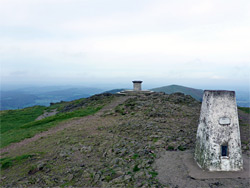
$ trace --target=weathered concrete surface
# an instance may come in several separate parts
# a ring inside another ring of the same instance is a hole
[[[156,170],[158,174],[157,178],[161,183],[166,185],[166,187],[175,188],[213,188],[217,187],[222,188],[250,188],[249,170],[244,169],[243,173],[239,172],[213,172],[205,171],[198,167],[193,158],[194,150],[187,150],[185,151],[164,151],[158,159],[156,159],[155,166]],[[249,165],[249,158],[245,158],[247,159]]]
[[[133,90],[124,90],[120,92],[117,92],[117,94],[122,95],[132,95],[132,96],[140,94],[147,94],[154,93],[153,91],[147,90],[142,90],[141,85],[142,81],[132,81],[133,83]]]
[[[141,91],[141,85],[142,81],[132,81],[133,83],[133,87],[134,91]]]
[[[243,169],[243,164],[241,146],[239,125],[235,93],[234,91],[216,91],[206,90],[204,92],[203,99],[200,116],[199,124],[197,132],[195,154],[195,159],[200,167],[207,170],[212,171],[239,171]],[[228,149],[223,151],[223,147]]]

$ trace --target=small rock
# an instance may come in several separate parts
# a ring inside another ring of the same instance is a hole
[[[144,176],[144,172],[142,171],[140,171],[134,175],[135,180],[136,179],[140,177],[143,177]]]
[[[164,145],[166,143],[162,140],[157,140],[159,141],[155,142],[155,145],[158,146]]]
[[[128,180],[131,179],[131,175],[125,175],[124,178],[124,180]]]
[[[46,165],[46,163],[42,161],[43,162],[41,162],[37,164],[37,168],[38,170],[42,170]]]

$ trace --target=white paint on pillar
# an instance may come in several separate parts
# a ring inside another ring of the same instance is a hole
[[[208,90],[204,91],[202,106],[201,108],[199,124],[196,138],[195,159],[199,166],[204,169],[211,171],[238,171],[243,169],[243,163],[242,156],[240,135],[238,115],[236,102],[235,95],[235,91]]]

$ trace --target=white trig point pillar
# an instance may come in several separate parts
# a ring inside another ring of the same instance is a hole
[[[133,83],[133,90],[136,91],[141,91],[141,85],[142,81],[132,81]]]
[[[205,90],[203,95],[203,99],[201,109],[199,123],[197,132],[195,154],[194,158],[199,166],[203,169],[211,171],[238,171],[243,169],[243,161],[242,156],[240,134],[238,116],[235,95],[235,91],[209,90]]]

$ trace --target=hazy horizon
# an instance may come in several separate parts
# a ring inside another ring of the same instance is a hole
[[[154,0],[122,1],[108,0],[104,1],[98,0],[21,0],[1,0],[0,5],[0,22],[0,48],[1,84],[2,88],[10,87],[58,85],[74,85],[100,87],[109,89],[116,88],[132,88],[132,80],[143,80],[143,88],[147,89],[175,84],[201,89],[250,90],[250,80],[250,0],[204,0],[176,1]]]
[[[16,85],[1,85],[0,90],[1,91],[8,91],[21,90],[31,88],[35,88],[39,89],[44,88],[53,88],[50,90],[60,90],[72,88],[95,88],[104,91],[115,89],[133,89],[133,85],[132,82],[130,83],[118,83],[120,84],[115,83],[107,84],[109,83],[103,84],[36,84]],[[188,85],[176,83],[162,84],[161,86],[160,84],[146,83],[142,82],[142,89],[150,89],[167,86],[174,85],[178,85],[182,86],[196,89],[209,90],[228,90],[239,91],[248,92],[250,95],[250,91],[248,87],[242,87],[230,85],[225,86],[205,85]]]

